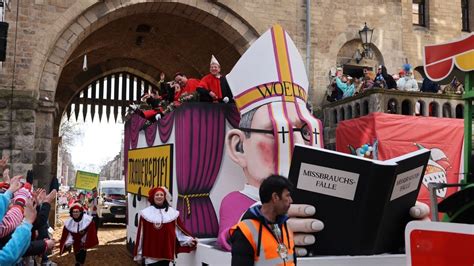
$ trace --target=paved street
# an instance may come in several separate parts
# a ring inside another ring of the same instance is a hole
[[[99,246],[88,251],[85,265],[95,266],[116,265],[138,265],[133,262],[131,255],[126,249],[126,227],[122,224],[106,224],[100,228],[98,233],[99,241]],[[62,225],[61,227],[57,227],[54,233],[54,237],[57,241],[57,247],[55,248],[51,259],[59,265],[74,265],[74,257],[73,253],[59,256],[59,241],[62,230]],[[62,212],[59,219],[66,220],[69,214]]]

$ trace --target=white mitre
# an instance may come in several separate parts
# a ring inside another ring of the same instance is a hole
[[[210,64],[216,64],[220,66],[220,65],[215,56],[213,55],[212,54]]]
[[[308,91],[308,79],[303,60],[294,43],[285,30],[279,25],[275,25],[255,41],[242,56],[230,72],[226,77],[240,113],[243,114],[255,108],[268,103],[275,102],[306,102]]]

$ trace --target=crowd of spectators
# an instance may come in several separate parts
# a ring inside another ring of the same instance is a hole
[[[50,192],[47,194],[46,190],[41,188],[34,190],[32,187],[33,174],[30,170],[24,179],[22,176],[9,177],[8,158],[5,157],[0,160],[0,171],[2,174],[2,182],[0,182],[0,265],[57,265],[48,260],[48,254],[50,254],[55,244],[54,240],[50,234],[48,221],[49,213],[52,204],[56,199],[57,189],[57,184],[49,188]]]
[[[464,90],[462,83],[454,77],[452,81],[447,85],[441,86],[427,78],[423,79],[420,87],[414,76],[411,65],[405,64],[399,72],[400,73],[394,75],[388,74],[385,66],[379,65],[376,73],[366,68],[363,69],[363,76],[359,78],[355,78],[348,75],[343,74],[343,69],[339,67],[330,71],[330,83],[327,88],[327,101],[332,102],[353,96],[371,89],[389,89],[412,92],[417,91],[433,93],[458,94],[462,94]]]

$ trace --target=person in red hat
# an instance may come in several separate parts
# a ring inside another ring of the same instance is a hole
[[[62,234],[60,241],[60,254],[67,250],[70,250],[73,246],[76,262],[76,266],[85,264],[87,249],[91,248],[99,244],[97,233],[93,219],[90,215],[86,214],[83,206],[79,203],[74,203],[70,208],[70,216],[72,217],[65,221]]]
[[[140,263],[145,259],[145,265],[169,265],[170,261],[174,261],[176,254],[183,252],[189,252],[195,249],[197,241],[184,227],[179,218],[179,212],[169,205],[171,197],[168,191],[165,187],[157,187],[150,189],[148,195],[148,201],[152,205],[140,211],[140,218],[134,250],[134,260]]]

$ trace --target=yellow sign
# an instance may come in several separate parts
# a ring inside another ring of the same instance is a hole
[[[99,180],[99,174],[82,171],[77,170],[79,171],[76,171],[76,177],[75,188],[87,190],[92,190],[93,188],[97,188]]]
[[[172,192],[173,150],[173,145],[170,144],[146,148],[128,150],[128,162],[127,185],[127,192],[147,196],[150,189],[157,186],[165,186]]]

